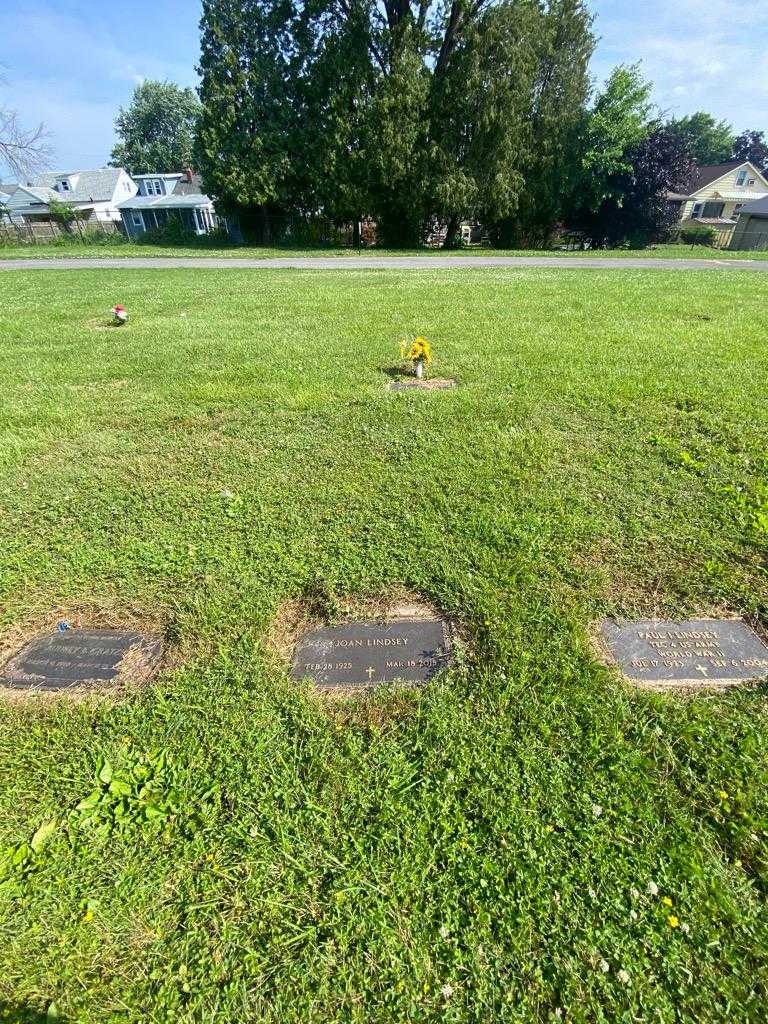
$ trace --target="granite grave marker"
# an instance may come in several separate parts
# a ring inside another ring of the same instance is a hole
[[[381,622],[367,621],[352,622],[320,628],[304,636],[296,646],[290,676],[295,679],[310,677],[318,686],[329,689],[372,685],[398,680],[416,683],[428,682],[439,671],[449,665],[452,655],[452,643],[447,622],[436,618],[400,618]]]
[[[119,674],[123,660],[129,653],[139,659],[141,676],[158,663],[162,652],[161,641],[132,631],[73,628],[31,640],[0,669],[0,684],[16,688],[36,690],[62,690],[85,684],[111,685]]]
[[[698,619],[679,622],[652,620],[642,620],[620,625],[610,620],[601,623],[600,628],[605,646],[624,674],[633,682],[654,688],[668,689],[696,687],[726,687],[749,681],[768,677],[768,647],[752,628],[739,619]]]

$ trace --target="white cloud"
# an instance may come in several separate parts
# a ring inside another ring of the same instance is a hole
[[[673,4],[660,0],[647,0],[640,4],[632,4],[627,0],[592,0],[592,9],[597,15],[596,30],[601,38],[593,63],[593,73],[600,82],[616,63],[641,63],[643,72],[654,84],[654,99],[661,109],[675,116],[705,110],[732,123],[738,132],[747,128],[768,129],[768,72],[765,57],[768,46],[768,4],[747,4],[733,0],[678,0]]]
[[[115,141],[113,123],[119,106],[128,104],[134,87],[149,78],[169,79],[183,85],[196,85],[197,35],[197,12],[195,7],[178,5],[154,4],[152,20],[143,19],[135,6],[105,5],[102,11],[90,10],[87,17],[62,12],[62,8],[42,1],[32,8],[19,0],[11,0],[12,10],[4,12],[3,37],[6,68],[2,102],[17,110],[24,124],[32,125],[44,121],[51,134],[54,166],[62,169],[106,164]],[[137,50],[138,41],[149,47],[145,53]]]

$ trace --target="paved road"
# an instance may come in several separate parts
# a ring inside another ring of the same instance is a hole
[[[355,256],[351,257],[307,257],[264,259],[218,258],[132,258],[68,258],[0,260],[0,270],[145,269],[293,269],[329,270],[390,269],[528,268],[532,267],[567,269],[587,268],[612,269],[695,270],[715,270],[768,272],[768,260],[739,260],[591,257],[421,256],[386,257],[382,256]]]

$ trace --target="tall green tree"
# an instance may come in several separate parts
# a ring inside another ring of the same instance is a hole
[[[262,237],[267,241],[296,196],[304,157],[297,144],[295,99],[296,81],[300,71],[295,33],[298,22],[298,11],[292,0],[203,0],[200,72],[200,92],[203,108],[198,124],[195,153],[206,191],[217,196],[223,209],[239,212],[247,229],[257,227]]]
[[[309,70],[296,76],[294,125],[292,133],[296,148],[301,154],[301,173],[295,180],[294,206],[309,212],[321,211],[330,222],[357,224],[370,213],[370,189],[371,171],[368,150],[368,140],[372,98],[376,88],[376,73],[369,55],[370,28],[367,4],[358,0],[348,0],[343,17],[317,17],[317,8],[305,3],[297,35],[299,51],[310,58],[302,61]]]
[[[182,88],[172,82],[147,80],[135,88],[131,102],[127,108],[121,108],[115,122],[115,129],[119,139],[111,154],[111,165],[123,167],[133,174],[157,172],[164,173],[181,170],[192,165],[194,136],[200,109],[199,101],[192,88]]]
[[[556,224],[570,207],[573,193],[580,183],[579,170],[585,107],[590,91],[588,64],[595,42],[591,29],[591,18],[584,6],[575,0],[554,0],[546,6],[528,7],[531,22],[525,35],[533,72],[518,92],[522,123],[517,168],[521,180],[517,204],[513,214],[494,226],[493,237],[497,243],[506,246],[545,247],[549,242]]]
[[[333,218],[376,217],[382,239],[390,244],[414,244],[431,217],[448,222],[450,241],[462,217],[480,215],[495,219],[514,213],[524,182],[523,167],[536,165],[529,151],[535,137],[528,112],[543,94],[551,113],[561,98],[560,112],[567,124],[586,92],[586,63],[592,46],[588,14],[580,0],[419,0],[249,0],[203,0],[201,90],[204,111],[198,133],[197,151],[205,182],[224,202],[254,214],[321,211]],[[547,131],[564,134],[556,117],[540,118],[539,141],[545,145]],[[575,89],[564,81],[564,70],[581,84]],[[578,46],[567,26],[578,28]]]
[[[580,183],[575,193],[576,205],[580,208],[596,210],[607,200],[620,195],[621,175],[630,173],[632,169],[630,152],[651,132],[653,105],[650,98],[652,85],[644,79],[637,65],[627,66],[621,65],[614,69],[601,91],[597,93],[591,109],[585,117],[580,164]]]
[[[654,240],[664,240],[679,217],[679,210],[668,199],[668,192],[679,192],[690,179],[694,165],[687,142],[667,125],[654,124],[647,134],[625,151],[623,160],[609,178],[600,205],[583,207],[572,216],[571,225],[581,230],[590,241],[593,248],[612,247],[627,244],[633,247],[643,246]]]
[[[523,22],[532,20],[535,8],[527,5],[516,13],[510,3],[488,9],[456,45],[450,59],[432,81],[429,114],[432,127],[428,148],[426,211],[446,226],[446,247],[456,245],[460,224],[464,217],[479,217],[486,221],[496,221],[516,209],[523,180],[519,170],[526,144],[524,98],[530,92],[533,75],[533,47],[519,42],[531,37]]]
[[[725,120],[717,121],[708,113],[700,111],[690,115],[668,121],[667,128],[686,144],[694,160],[700,165],[720,164],[731,159],[734,140],[733,128]]]
[[[735,160],[749,160],[756,168],[762,172],[768,169],[768,144],[763,131],[746,131],[737,137],[734,141],[731,157]]]

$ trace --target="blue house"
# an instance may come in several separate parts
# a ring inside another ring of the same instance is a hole
[[[198,235],[203,235],[219,227],[221,223],[215,212],[212,200],[202,192],[200,179],[190,170],[177,173],[133,174],[132,178],[138,187],[138,194],[118,204],[126,234],[130,237],[136,237],[166,225],[170,218],[178,218],[185,229]]]

